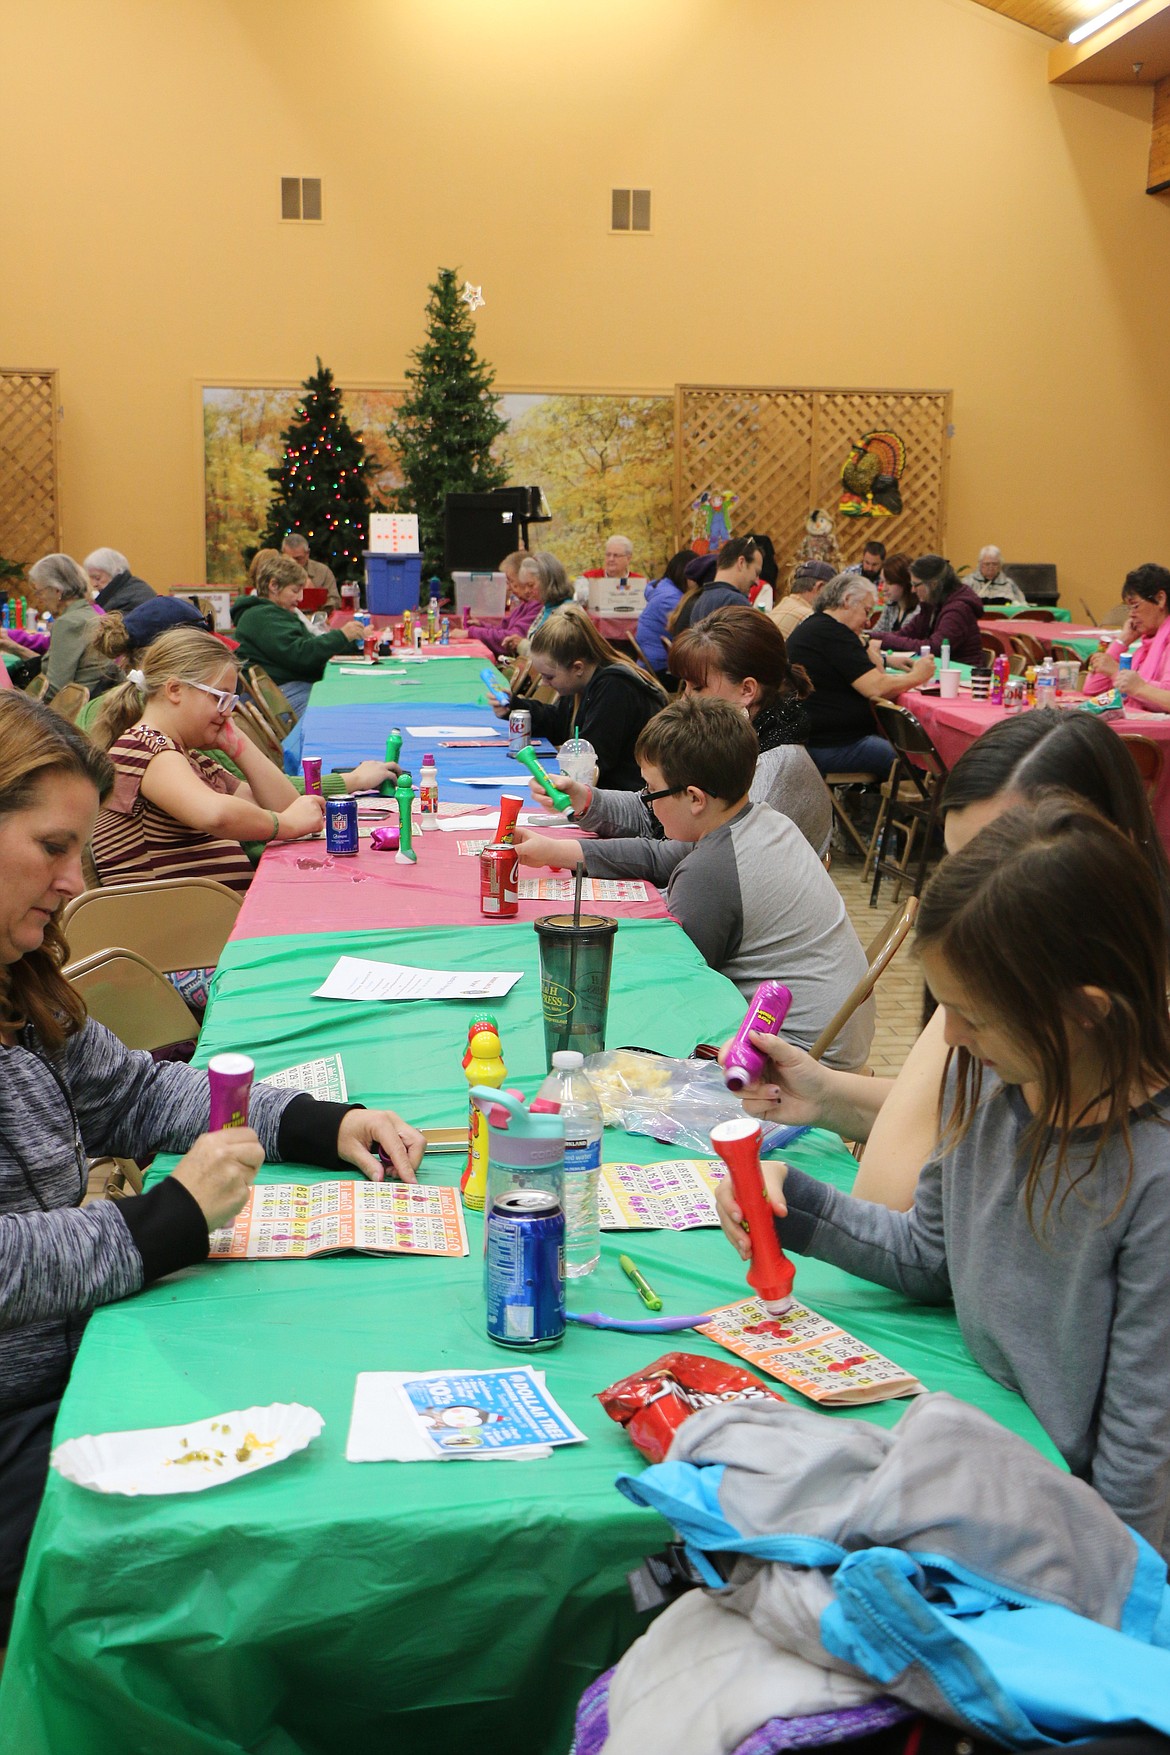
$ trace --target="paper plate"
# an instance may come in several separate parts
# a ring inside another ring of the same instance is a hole
[[[201,1490],[257,1472],[306,1447],[321,1431],[325,1421],[315,1409],[298,1404],[274,1404],[221,1414],[194,1422],[166,1427],[83,1436],[58,1445],[50,1455],[51,1466],[68,1480],[94,1491],[132,1496],[176,1494]]]

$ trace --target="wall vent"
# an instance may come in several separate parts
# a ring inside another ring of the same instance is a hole
[[[281,220],[304,221],[320,221],[322,217],[322,183],[320,178],[281,177]]]
[[[651,191],[647,189],[614,189],[611,193],[611,230],[615,232],[635,232],[648,233],[651,229]]]

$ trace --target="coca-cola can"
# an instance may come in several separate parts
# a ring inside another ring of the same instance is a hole
[[[485,848],[481,854],[481,913],[490,918],[515,917],[518,912],[518,860],[516,847],[503,843],[494,843]]]
[[[369,632],[364,637],[363,643],[364,655],[369,661],[376,661],[378,657],[379,634],[375,632]]]

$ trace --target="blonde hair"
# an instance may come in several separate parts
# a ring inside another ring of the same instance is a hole
[[[579,660],[597,665],[621,665],[631,671],[665,700],[666,692],[654,677],[621,654],[600,635],[586,613],[577,604],[565,603],[558,608],[535,628],[530,638],[530,649],[533,654],[546,657],[564,669]]]
[[[124,732],[139,719],[148,700],[162,691],[170,680],[191,683],[208,683],[228,667],[236,668],[234,656],[218,639],[198,629],[178,628],[162,635],[145,648],[139,656],[140,669],[132,673],[133,678],[141,676],[142,682],[130,679],[103,695],[90,729],[92,740],[102,749],[109,749]]]
[[[296,584],[303,586],[309,583],[307,570],[288,555],[277,555],[265,570],[258,570],[257,591],[260,596],[271,598],[274,591]]]
[[[251,590],[259,592],[270,571],[272,565],[282,559],[281,551],[271,548],[260,548],[254,555],[248,570],[248,585]]]

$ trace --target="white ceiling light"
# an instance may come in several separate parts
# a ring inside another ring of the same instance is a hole
[[[1132,8],[1140,0],[1117,0],[1114,4],[1087,21],[1071,33],[1068,39],[1069,44],[1076,45]]]

